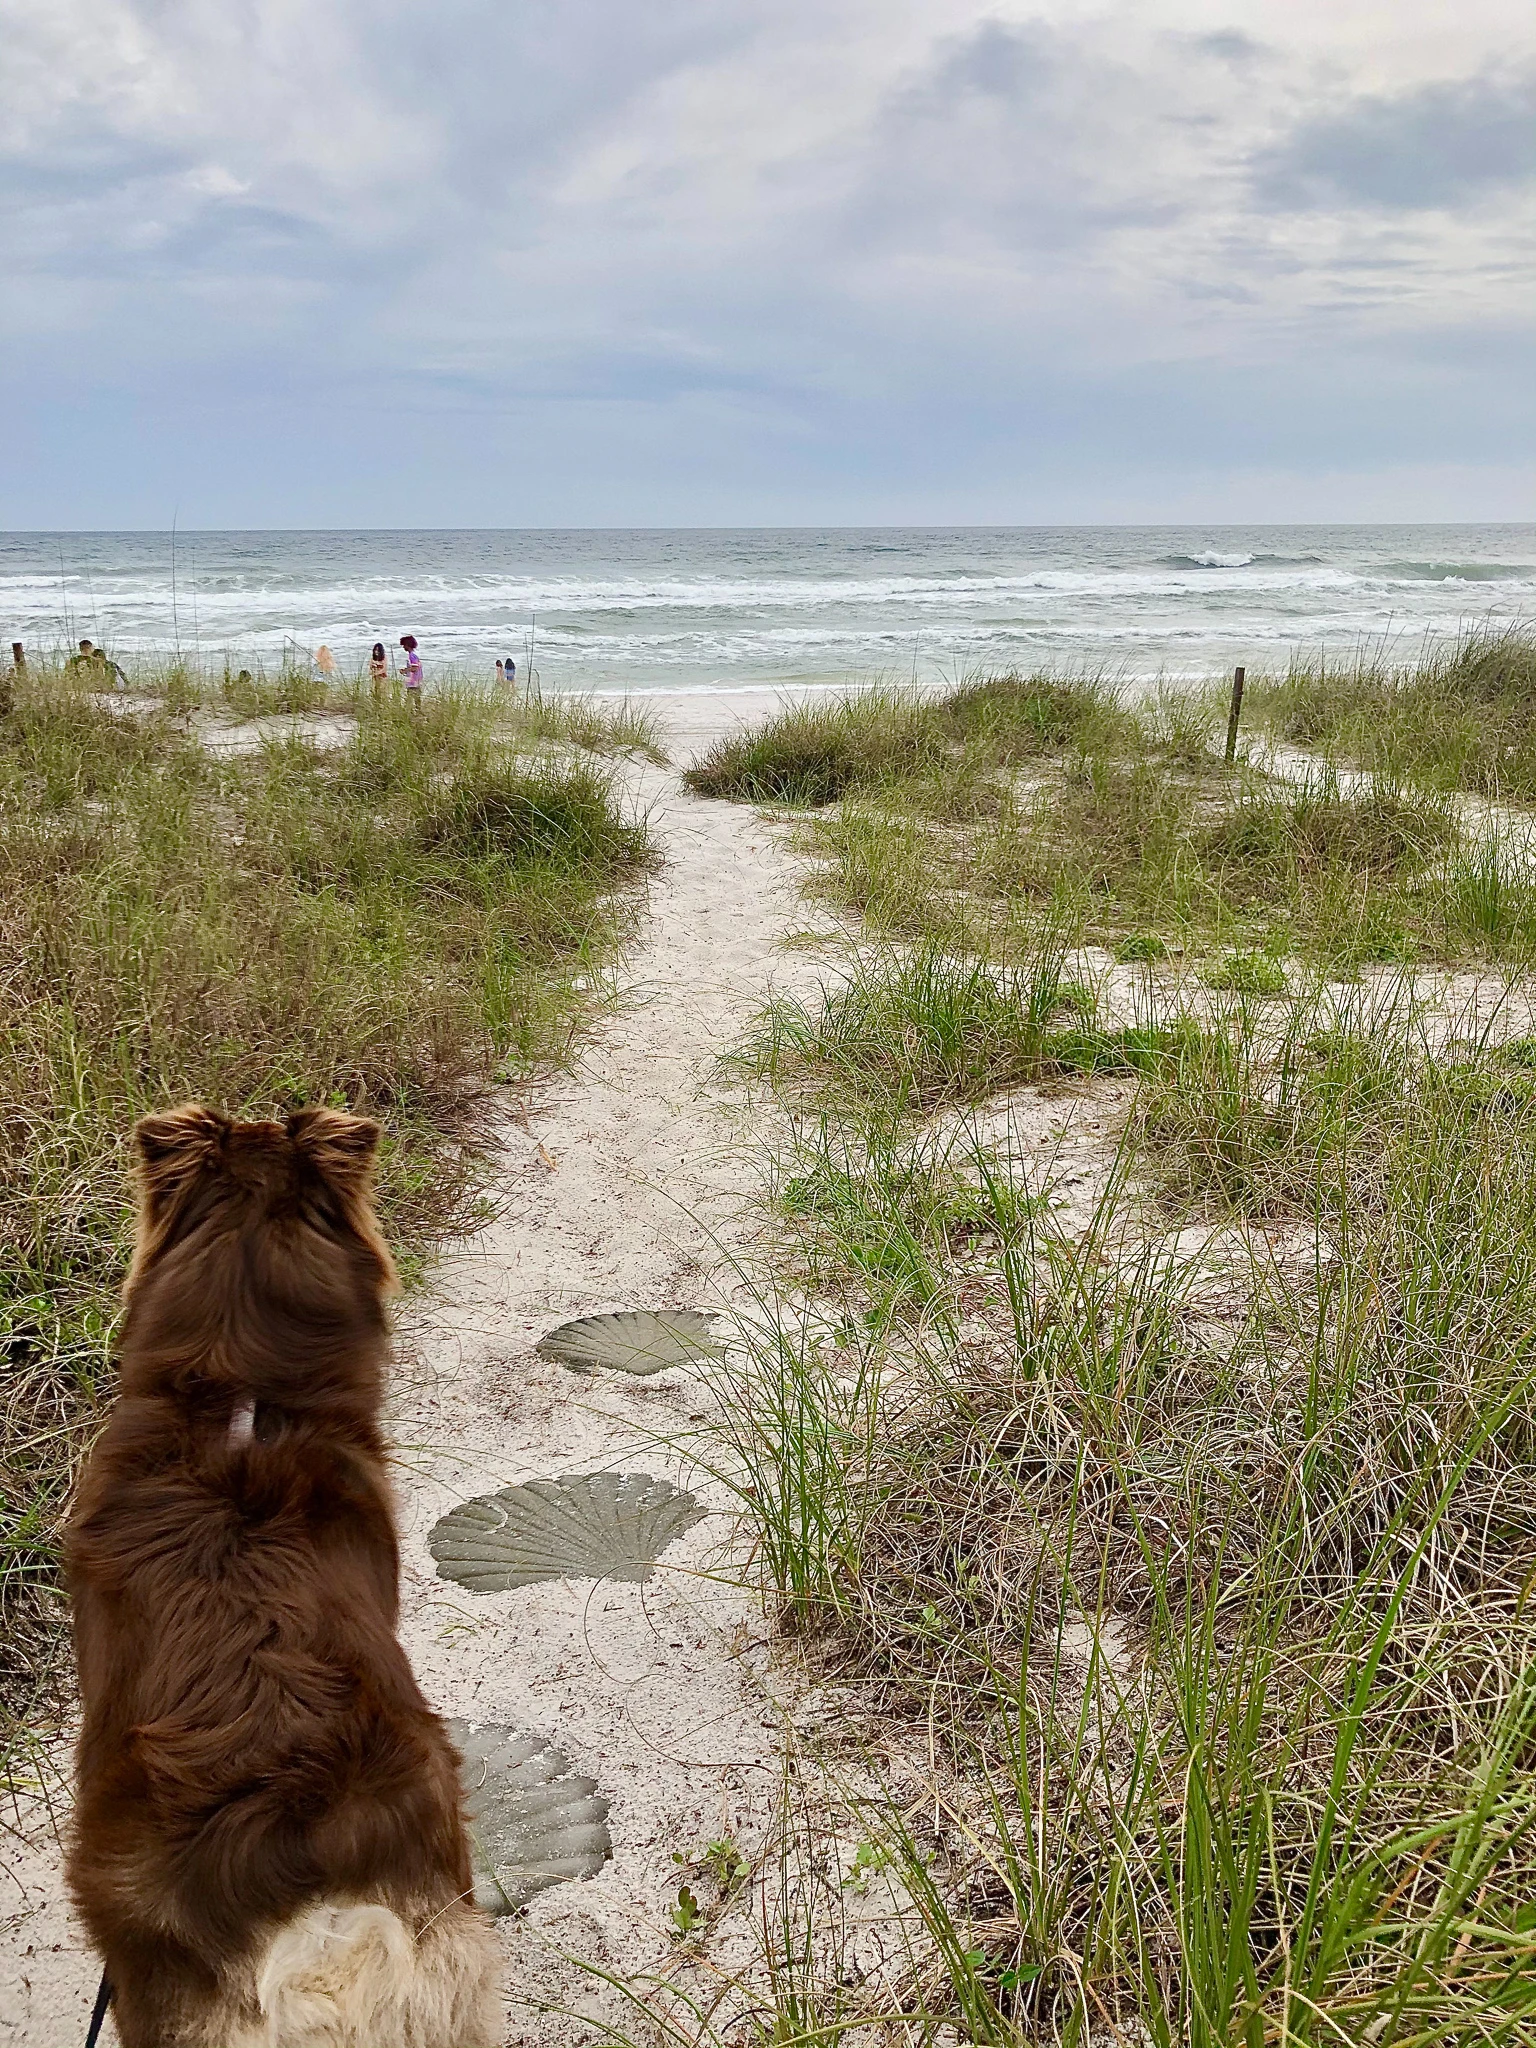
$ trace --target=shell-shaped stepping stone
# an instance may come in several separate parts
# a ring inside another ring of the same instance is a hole
[[[487,1594],[548,1580],[585,1578],[642,1581],[649,1577],[661,1552],[709,1512],[697,1498],[664,1480],[637,1473],[600,1472],[525,1482],[461,1504],[436,1524],[428,1540],[440,1577],[455,1581],[474,1593]]]
[[[642,1310],[592,1316],[570,1322],[548,1333],[536,1347],[540,1356],[560,1362],[573,1371],[588,1372],[600,1367],[646,1376],[705,1357],[719,1357],[722,1348],[711,1316],[695,1310],[650,1311]]]
[[[568,1758],[543,1739],[516,1729],[452,1720],[448,1727],[463,1759],[463,1777],[474,1861],[476,1903],[493,1915],[513,1914],[539,1893],[563,1881],[593,1876],[612,1854],[607,1801],[598,1794],[594,1779],[575,1774]]]

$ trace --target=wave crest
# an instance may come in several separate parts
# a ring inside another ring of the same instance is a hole
[[[1415,581],[1471,582],[1487,582],[1526,579],[1536,575],[1536,564],[1472,563],[1397,561],[1386,565],[1383,574]]]

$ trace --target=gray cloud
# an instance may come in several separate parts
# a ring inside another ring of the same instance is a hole
[[[1378,460],[1394,417],[1411,437],[1452,304],[1462,331],[1524,330],[1510,116],[1527,85],[1418,81],[1390,98],[1348,92],[1355,61],[1236,25],[1189,30],[1187,0],[1112,0],[1035,15],[1019,0],[442,0],[0,0],[0,34],[21,81],[0,145],[0,351],[29,414],[0,467],[0,515],[28,524],[28,480],[105,473],[92,451],[133,440],[140,487],[195,460],[197,441],[176,423],[191,408],[229,477],[371,477],[384,441],[426,483],[400,510],[453,519],[454,476],[473,477],[482,446],[514,459],[529,517],[688,516],[769,517],[822,515],[840,477],[961,481],[1081,447],[1086,462],[1183,449],[1192,464],[1248,463],[1285,446]],[[1455,62],[1485,66],[1516,0],[1463,0],[1490,23]],[[1514,346],[1466,418],[1513,419]],[[1401,195],[1435,187],[1444,213]]]
[[[1510,78],[1489,74],[1461,82],[1432,84],[1394,98],[1360,97],[1339,111],[1304,120],[1282,141],[1255,161],[1255,190],[1260,204],[1275,211],[1355,205],[1407,210],[1451,207],[1489,191],[1536,178],[1536,74]]]
[[[1156,39],[1129,52],[1100,36],[1042,22],[1008,23],[988,19],[969,33],[942,41],[919,77],[898,82],[872,126],[850,219],[856,235],[913,253],[975,250],[990,241],[1005,262],[1027,275],[1053,260],[1077,266],[1116,230],[1169,224],[1187,208],[1187,196],[1167,173],[1170,141],[1177,127],[1207,117],[1201,78],[1218,62],[1225,82],[1226,51]]]
[[[1269,54],[1266,46],[1245,33],[1235,30],[1218,30],[1195,35],[1190,39],[1196,47],[1236,68],[1246,68]]]

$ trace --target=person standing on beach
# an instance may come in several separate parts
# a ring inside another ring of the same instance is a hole
[[[368,665],[368,670],[373,696],[377,700],[382,698],[384,686],[388,679],[389,671],[385,647],[383,643],[374,643]]]
[[[316,651],[314,659],[315,666],[322,678],[329,682],[335,675],[336,665],[334,656],[328,645],[322,643]]]
[[[399,644],[406,656],[404,678],[406,691],[413,706],[419,706],[423,667],[418,651],[418,645],[415,635],[408,634],[401,637]]]
[[[504,660],[499,660],[495,663],[497,680],[509,688],[516,688],[516,663],[511,657]]]

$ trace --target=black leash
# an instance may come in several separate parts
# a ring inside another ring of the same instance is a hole
[[[86,2048],[96,2048],[113,1995],[113,1989],[108,1976],[104,1970],[98,1991],[86,2041]]]

